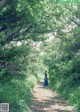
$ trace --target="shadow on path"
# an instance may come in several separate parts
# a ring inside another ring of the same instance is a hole
[[[33,100],[32,101],[31,112],[78,112],[76,110],[65,101],[60,97],[58,95],[56,92],[52,92],[49,88],[50,87],[44,88],[43,86],[43,82],[40,82],[39,85],[38,83],[34,89]]]

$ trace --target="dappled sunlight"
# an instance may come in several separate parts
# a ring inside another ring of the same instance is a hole
[[[8,103],[10,108],[9,111],[12,112],[76,112],[75,109],[76,108],[80,111],[80,9],[79,0],[0,0],[0,104],[0,112],[4,111],[2,107],[2,103]],[[74,106],[70,106],[70,104],[73,105]]]
[[[59,97],[57,93],[56,92],[52,92],[49,87],[43,87],[43,81],[42,81],[34,87],[33,100],[32,99],[31,111],[34,112],[76,112],[74,108],[75,107],[70,106],[67,102],[67,100],[66,102],[63,98]]]

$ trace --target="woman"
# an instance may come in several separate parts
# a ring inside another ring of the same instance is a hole
[[[44,86],[48,86],[48,80],[47,75],[47,71],[45,71],[44,76]]]

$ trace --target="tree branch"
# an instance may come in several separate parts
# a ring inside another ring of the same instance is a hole
[[[0,10],[1,10],[8,5],[12,3],[13,0],[0,0]]]
[[[68,18],[73,22],[79,27],[80,27],[80,24],[75,20],[73,19],[75,18]],[[76,19],[77,19],[77,18],[76,17]]]
[[[5,41],[1,41],[0,44],[3,46],[10,43],[12,41],[21,35],[25,33],[31,28],[32,24],[28,24],[26,28],[22,29],[18,29],[17,31],[13,33],[8,37],[7,37]]]

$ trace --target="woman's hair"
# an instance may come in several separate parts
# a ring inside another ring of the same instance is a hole
[[[47,71],[48,70],[45,70],[45,74]]]

